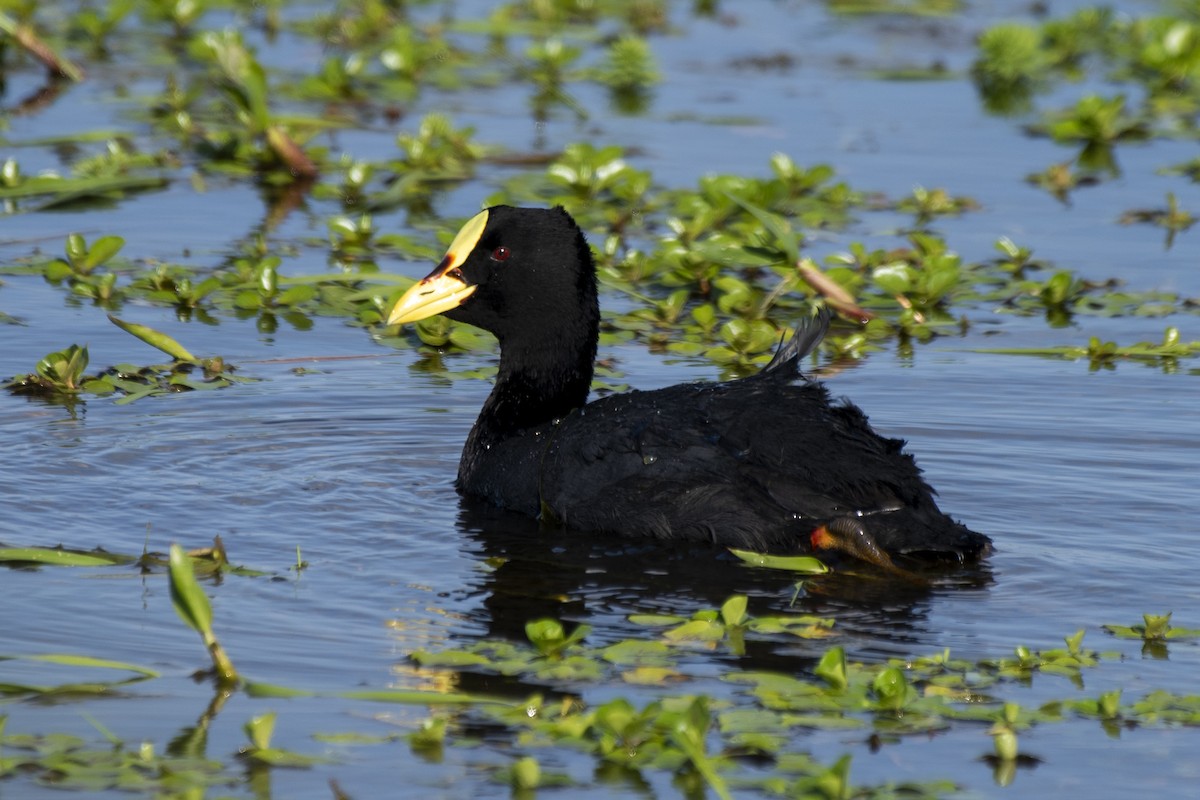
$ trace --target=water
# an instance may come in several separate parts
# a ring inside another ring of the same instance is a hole
[[[164,309],[127,306],[122,315],[181,336],[195,353],[221,353],[256,381],[220,391],[151,398],[124,406],[93,398],[71,410],[0,394],[0,543],[139,552],[224,541],[234,562],[272,573],[208,586],[220,638],[244,675],[254,680],[332,692],[361,687],[421,688],[436,678],[411,666],[409,653],[466,644],[485,636],[519,637],[527,619],[547,615],[593,625],[593,645],[647,634],[627,621],[629,613],[691,613],[745,592],[756,615],[799,611],[834,616],[850,657],[872,661],[941,651],[971,659],[1004,657],[1018,644],[1045,650],[1082,627],[1086,646],[1123,654],[1084,674],[1082,687],[1049,675],[1003,693],[1026,706],[1122,688],[1128,702],[1156,688],[1195,694],[1200,649],[1192,640],[1171,643],[1168,659],[1143,658],[1139,644],[1108,639],[1099,626],[1172,611],[1177,625],[1200,628],[1195,535],[1197,424],[1195,377],[1130,363],[1091,373],[1086,364],[986,354],[977,348],[1082,343],[1093,335],[1122,342],[1161,339],[1163,320],[1083,318],[1067,330],[976,309],[971,333],[918,348],[911,359],[886,351],[827,379],[832,390],[861,404],[882,434],[906,437],[947,511],[996,540],[996,552],[981,570],[946,574],[930,592],[842,580],[798,598],[788,577],[733,567],[712,553],[538,531],[537,523],[464,505],[451,488],[459,450],[489,385],[477,380],[449,381],[417,368],[415,352],[382,349],[361,330],[319,317],[312,331],[259,334],[249,322],[183,325]],[[505,90],[424,97],[409,119],[446,101],[486,139],[523,150],[540,136],[550,148],[581,138],[641,146],[637,160],[666,185],[688,186],[707,168],[761,175],[771,151],[786,150],[800,163],[831,162],[854,187],[902,194],[918,183],[976,197],[985,210],[937,226],[966,258],[984,258],[1001,234],[1084,276],[1200,296],[1193,232],[1165,251],[1160,229],[1112,225],[1121,210],[1160,202],[1166,185],[1153,169],[1191,156],[1188,146],[1167,142],[1120,150],[1125,177],[1077,194],[1069,207],[1020,182],[1022,175],[1068,155],[1046,141],[1025,139],[1011,121],[984,116],[968,82],[894,83],[871,79],[862,69],[910,63],[933,42],[954,70],[970,63],[972,36],[1006,10],[985,4],[948,23],[834,18],[809,4],[753,3],[732,8],[736,25],[693,20],[678,10],[679,35],[655,43],[665,79],[646,118],[553,119],[535,132],[520,93]],[[205,664],[203,650],[171,610],[165,577],[128,568],[0,571],[0,655],[71,652],[147,665],[163,675],[111,698],[7,703],[8,733],[71,731],[99,740],[88,716],[127,742],[165,743],[200,718],[213,695],[190,675]],[[224,760],[246,741],[240,726],[254,714],[279,712],[275,745],[336,758],[308,770],[273,770],[269,794],[280,798],[328,797],[330,777],[352,796],[506,796],[484,768],[512,760],[501,737],[482,748],[447,748],[441,765],[424,763],[403,742],[369,746],[320,743],[313,733],[409,731],[426,709],[324,698],[265,700],[234,694],[212,724],[207,752]],[[181,184],[103,211],[29,215],[0,222],[0,262],[59,247],[66,231],[120,232],[130,256],[210,264],[255,226],[262,210],[254,190],[214,179],[205,194]],[[1144,727],[1110,739],[1094,721],[1079,719],[1022,732],[1022,749],[1043,761],[1017,775],[1022,796],[1188,796],[1197,779],[1195,728]],[[89,344],[94,366],[153,359],[152,352],[40,279],[9,277],[0,289],[0,308],[27,324],[0,327],[0,377],[28,370],[40,355],[73,342]],[[962,725],[942,737],[914,737],[872,751],[861,732],[800,732],[802,747],[826,763],[852,751],[855,782],[950,778],[978,796],[1000,796],[982,756],[992,750],[985,728]],[[747,657],[696,650],[680,662],[692,680],[671,692],[731,693],[717,678],[731,669],[809,670],[829,642],[754,641]],[[108,99],[79,86],[42,116],[8,120],[13,140],[122,121]],[[714,376],[714,368],[622,346],[603,351],[639,389]],[[619,789],[592,782],[593,761],[558,750],[538,753],[545,769],[567,772],[584,785],[570,796],[609,797]],[[446,216],[471,211],[502,173],[488,167],[438,205]],[[48,683],[90,677],[68,668],[2,662],[0,680]],[[818,235],[810,245],[817,257],[854,239],[895,243],[890,231],[870,216],[851,234]],[[799,67],[778,73],[732,69],[733,58],[778,50],[798,55]],[[661,690],[603,683],[570,687],[595,704],[620,694],[645,704]],[[316,204],[312,214],[289,217],[276,237],[321,236],[332,209]],[[463,688],[522,696],[542,687],[468,674]],[[345,134],[363,157],[382,158],[394,131]],[[753,118],[735,127],[671,121],[675,111]],[[290,271],[324,272],[324,250],[309,247],[285,265]],[[472,353],[450,358],[451,369],[487,367],[494,356]],[[675,797],[669,776],[646,771],[651,793]],[[14,797],[61,796],[16,778]],[[22,164],[54,163],[49,149],[22,148]],[[1174,181],[1183,208],[1200,206],[1197,188]],[[76,101],[101,120],[84,125],[65,109]],[[1200,338],[1194,317],[1178,317],[1184,340]],[[11,99],[37,81],[17,74],[8,85]],[[378,217],[379,229],[405,230],[401,214]],[[389,264],[386,268],[422,275],[427,265]],[[294,573],[297,549],[309,567]]]

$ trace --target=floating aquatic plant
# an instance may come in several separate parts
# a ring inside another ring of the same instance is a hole
[[[979,351],[1020,355],[1028,355],[1076,360],[1086,359],[1092,369],[1111,368],[1119,361],[1128,360],[1158,363],[1165,368],[1171,368],[1179,358],[1189,358],[1200,354],[1200,341],[1185,342],[1181,338],[1179,329],[1168,326],[1160,343],[1144,342],[1124,346],[1092,336],[1086,346],[1060,346],[1037,348],[998,348]]]
[[[14,393],[34,395],[61,401],[70,401],[82,394],[110,395],[116,393],[124,394],[118,403],[128,403],[148,396],[180,391],[222,388],[247,379],[233,376],[230,369],[220,357],[198,358],[170,336],[144,325],[123,321],[109,314],[109,319],[117,326],[173,358],[171,364],[143,367],[119,365],[92,376],[84,375],[89,359],[87,348],[74,345],[47,355],[40,360],[32,373],[18,374],[2,385]],[[194,370],[202,373],[200,380],[191,376]]]

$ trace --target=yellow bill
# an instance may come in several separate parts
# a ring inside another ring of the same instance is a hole
[[[477,287],[468,283],[458,267],[476,246],[486,227],[489,214],[484,210],[469,220],[454,238],[445,256],[434,271],[410,288],[397,302],[389,314],[387,325],[393,325],[414,322],[455,308],[473,294]]]

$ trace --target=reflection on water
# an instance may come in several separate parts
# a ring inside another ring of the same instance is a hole
[[[932,582],[927,586],[894,579],[858,565],[844,565],[863,572],[840,572],[803,579],[778,570],[748,568],[728,553],[705,545],[593,536],[560,530],[539,530],[537,521],[463,500],[457,526],[473,544],[472,554],[496,565],[484,574],[477,590],[490,634],[523,641],[525,622],[547,614],[599,626],[601,636],[617,638],[628,633],[624,618],[631,614],[678,614],[719,607],[733,593],[751,596],[752,615],[807,614],[837,617],[839,630],[865,639],[886,638],[902,651],[926,640],[925,614],[936,593],[982,588],[990,582],[988,565],[955,568],[933,567],[922,575]],[[815,652],[824,652],[825,643],[814,643]]]

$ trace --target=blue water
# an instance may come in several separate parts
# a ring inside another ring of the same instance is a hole
[[[169,310],[130,304],[121,315],[177,335],[194,353],[223,355],[256,383],[121,404],[92,397],[72,410],[0,393],[0,543],[139,552],[204,546],[220,535],[234,562],[272,573],[207,586],[221,640],[247,678],[319,690],[424,686],[431,676],[413,668],[407,654],[516,632],[534,615],[591,623],[593,644],[634,634],[630,612],[693,613],[739,591],[750,595],[752,614],[785,613],[793,593],[789,579],[725,565],[701,554],[543,533],[531,522],[463,507],[452,486],[460,446],[489,387],[483,380],[450,381],[419,369],[415,351],[384,348],[359,329],[322,317],[309,332],[257,333],[252,323],[223,318],[217,326],[180,323]],[[1086,363],[983,354],[981,348],[1085,343],[1092,335],[1125,343],[1160,339],[1167,320],[1088,317],[1060,330],[984,308],[971,310],[972,331],[917,348],[911,359],[887,350],[826,378],[831,389],[861,405],[881,433],[906,438],[949,513],[995,538],[996,552],[977,574],[949,576],[933,592],[901,596],[845,584],[800,598],[801,610],[834,616],[850,657],[871,660],[942,651],[971,659],[1007,657],[1017,645],[1048,649],[1083,627],[1086,646],[1123,655],[1085,673],[1083,687],[1046,676],[1003,692],[1026,706],[1122,688],[1128,702],[1154,689],[1196,693],[1200,645],[1174,642],[1165,661],[1142,657],[1139,644],[1110,639],[1099,627],[1172,611],[1176,625],[1200,628],[1195,516],[1200,428],[1195,375],[1129,363],[1091,373]],[[1014,121],[984,116],[969,81],[884,82],[868,70],[943,59],[954,71],[968,66],[977,30],[1011,13],[1006,4],[980,4],[948,22],[832,17],[813,4],[754,2],[729,7],[726,22],[693,21],[682,6],[674,12],[678,33],[653,41],[665,78],[644,118],[558,116],[536,131],[519,89],[424,95],[400,127],[444,107],[483,139],[525,151],[540,137],[550,149],[580,139],[639,147],[632,160],[667,186],[689,186],[706,170],[764,175],[769,154],[782,149],[803,165],[828,162],[854,187],[900,196],[919,184],[975,197],[983,210],[936,226],[966,259],[985,259],[1001,234],[1086,277],[1200,296],[1194,230],[1166,249],[1160,228],[1113,224],[1130,207],[1158,205],[1173,190],[1184,208],[1200,209],[1200,188],[1153,172],[1195,154],[1187,142],[1120,148],[1123,178],[1075,194],[1066,206],[1022,182],[1023,175],[1070,156],[1062,147],[1023,136]],[[163,744],[203,712],[212,691],[189,677],[206,662],[197,638],[174,616],[163,574],[114,569],[0,570],[0,655],[70,651],[143,664],[164,674],[117,699],[3,705],[9,733],[70,730],[98,739],[85,713],[127,741]],[[353,747],[315,742],[313,733],[408,731],[426,710],[326,699],[267,701],[236,694],[210,732],[209,752],[224,758],[243,744],[242,722],[269,709],[280,713],[276,745],[336,756],[332,765],[272,772],[273,797],[328,797],[331,777],[353,796],[506,796],[508,788],[488,782],[480,765],[512,760],[506,747],[447,748],[442,765],[427,765],[398,744]],[[263,217],[254,189],[213,177],[201,193],[184,182],[106,210],[0,217],[0,263],[58,249],[69,231],[121,234],[127,256],[215,266]],[[1189,797],[1198,778],[1196,729],[1144,727],[1111,739],[1093,722],[1078,719],[1022,733],[1022,748],[1043,762],[1018,774],[1013,790],[1027,797]],[[30,370],[40,355],[71,343],[88,344],[94,366],[155,360],[157,354],[38,278],[4,277],[0,308],[26,324],[0,327],[0,377]],[[801,733],[814,756],[828,762],[852,751],[855,782],[950,778],[978,796],[1001,796],[980,756],[992,751],[983,727],[914,738],[870,752],[859,733]],[[7,140],[128,123],[112,99],[90,84],[74,88],[41,115],[8,119]],[[683,659],[684,691],[730,692],[717,678],[731,668],[804,669],[827,642],[769,643],[754,660],[696,651]],[[630,345],[605,350],[630,385],[645,388],[716,376],[712,365],[664,359]],[[857,240],[893,247],[899,218],[867,216],[851,232],[814,234],[807,250],[817,258]],[[446,217],[472,212],[506,172],[486,166],[436,205]],[[394,129],[341,133],[329,142],[367,159],[393,153]],[[271,234],[280,241],[322,236],[333,207],[315,203]],[[798,66],[778,73],[731,68],[739,56],[789,52]],[[72,671],[3,662],[0,681],[52,682]],[[542,764],[591,784],[592,760],[553,750]],[[326,271],[325,249],[305,246],[283,266],[289,274]],[[582,689],[591,703],[619,694],[647,703],[659,690],[603,684]],[[284,39],[265,49],[288,65],[317,57]],[[24,170],[55,166],[49,148],[18,148]],[[735,126],[672,121],[677,112],[748,118]],[[493,353],[449,356],[454,370],[491,366]],[[7,100],[38,85],[33,71],[10,76]],[[1197,316],[1172,317],[1186,341],[1200,338]],[[62,796],[16,779],[13,797]],[[647,772],[653,793],[675,797],[669,776]],[[407,232],[403,214],[378,215],[377,228]],[[604,109],[603,94],[584,86],[577,95],[589,108]],[[383,267],[416,276],[429,265],[392,262]],[[611,797],[617,789],[600,785],[569,796]],[[1081,5],[1050,2],[1051,15]],[[309,567],[296,575],[297,548]]]

